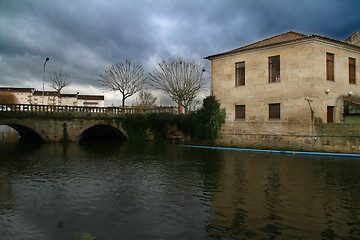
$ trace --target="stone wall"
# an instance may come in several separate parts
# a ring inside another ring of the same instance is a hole
[[[316,145],[321,148],[322,151],[341,152],[356,153],[360,153],[360,124],[353,123],[351,124],[334,123],[330,124],[316,124],[316,133],[318,137],[318,141]]]
[[[252,133],[237,131],[230,132],[222,131],[222,135],[218,142],[219,145],[235,147],[254,148],[264,149],[285,150],[315,151],[326,152],[360,153],[360,124],[353,124],[325,123],[323,124],[316,124],[314,127],[314,132],[309,134],[280,134],[275,132],[272,134],[266,134],[255,131]],[[289,126],[282,126],[286,128],[294,128]]]

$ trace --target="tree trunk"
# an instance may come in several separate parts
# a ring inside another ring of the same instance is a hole
[[[183,110],[182,112],[183,105],[182,101],[179,101],[178,106],[178,113],[181,114],[182,114]]]
[[[122,104],[122,109],[125,109],[125,98],[123,93]]]

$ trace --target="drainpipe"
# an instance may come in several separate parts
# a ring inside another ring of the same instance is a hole
[[[314,115],[314,111],[311,105],[311,103],[313,100],[308,97],[306,97],[305,100],[307,101],[311,111],[311,115],[312,129],[312,134],[315,141],[317,140],[317,138],[315,134],[315,128],[314,124],[315,126]]]

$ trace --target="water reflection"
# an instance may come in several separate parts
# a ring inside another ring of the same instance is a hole
[[[83,145],[72,144],[12,145],[0,145],[1,158],[0,163],[0,239],[76,239],[86,236],[100,239],[360,239],[359,213],[360,209],[359,161],[352,159],[305,157],[284,155],[260,154],[178,147],[173,145],[165,145],[133,143],[117,144],[113,143],[101,144],[89,144]]]
[[[226,152],[222,152],[224,161],[220,177],[221,185],[225,187],[217,192],[213,192],[211,199],[211,207],[212,211],[207,229],[215,238],[254,239],[356,239],[360,238],[359,211],[360,189],[358,184],[360,179],[358,174],[360,165],[356,159],[344,159],[290,156]]]

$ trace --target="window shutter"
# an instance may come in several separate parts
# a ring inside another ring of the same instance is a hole
[[[327,80],[334,81],[334,54],[328,53],[326,55],[326,66],[327,76]]]
[[[280,103],[275,103],[277,104],[269,104],[269,119],[280,119]]]

